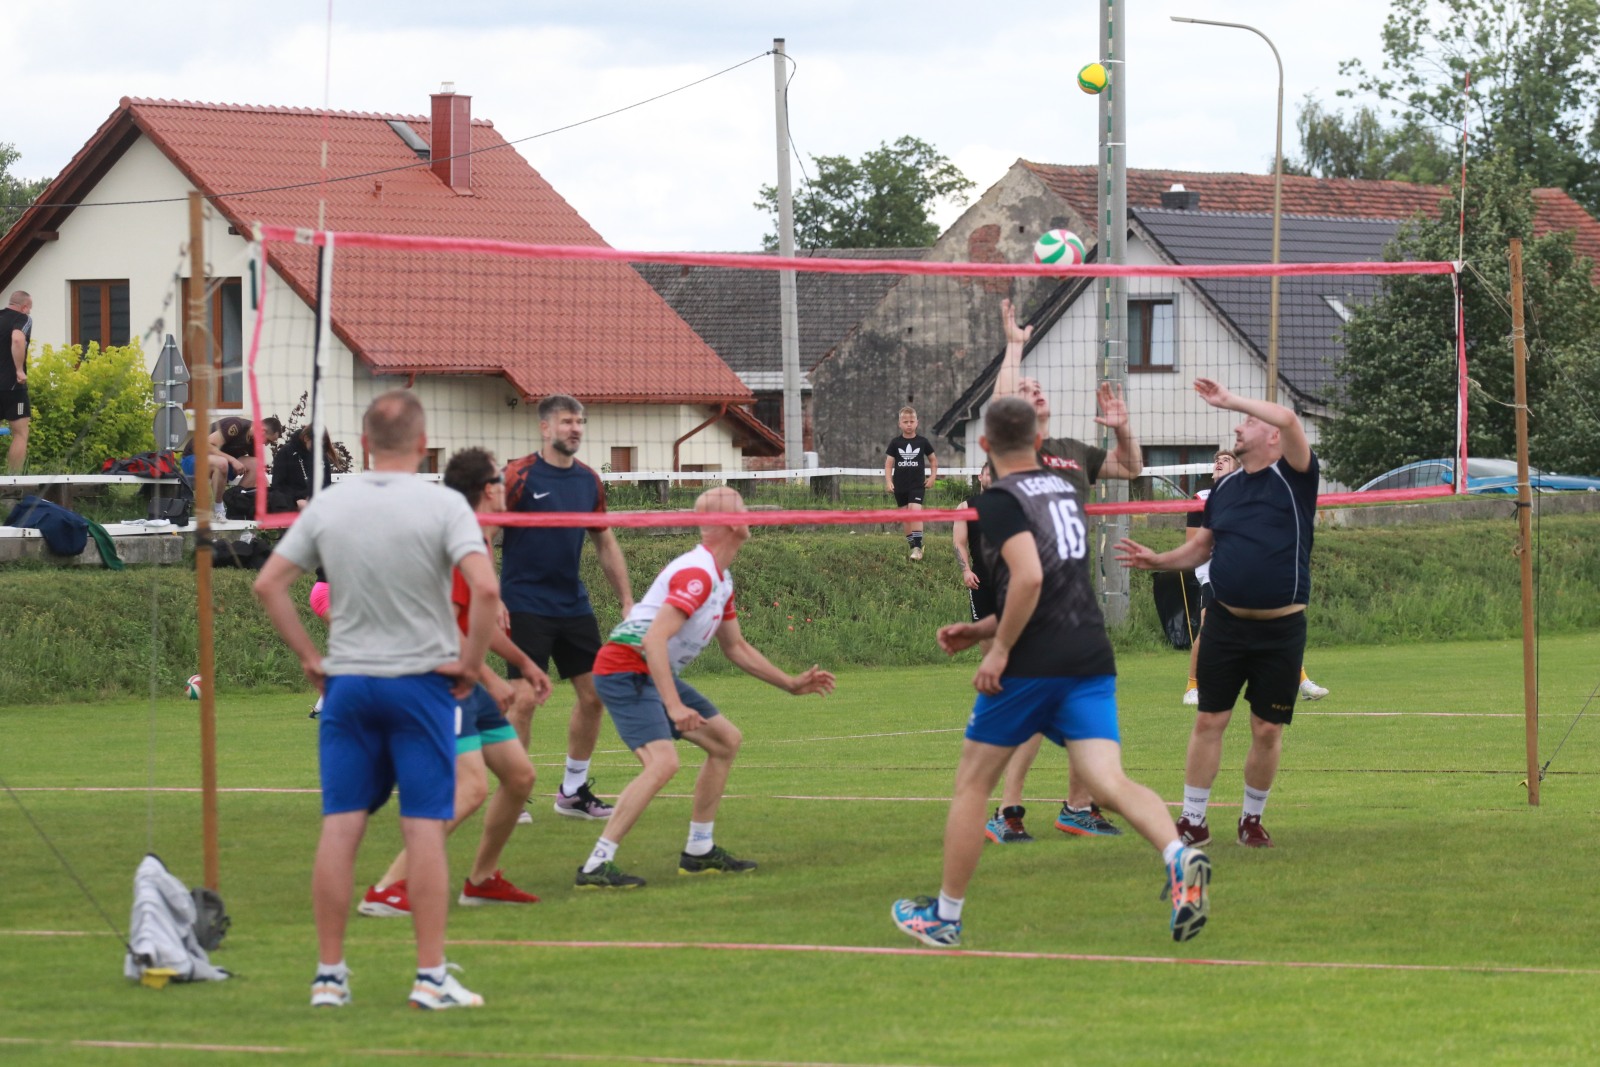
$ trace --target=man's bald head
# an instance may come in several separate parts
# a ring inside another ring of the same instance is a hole
[[[415,450],[425,431],[425,416],[421,403],[411,391],[406,389],[394,389],[381,394],[372,401],[363,417],[363,433],[370,451],[389,453],[405,453]]]
[[[695,500],[694,511],[698,513],[741,513],[747,510],[741,494],[730,487],[723,486],[706,490]],[[749,537],[749,529],[747,525],[731,526],[714,525],[701,527],[702,538],[707,544],[731,538],[741,542]]]

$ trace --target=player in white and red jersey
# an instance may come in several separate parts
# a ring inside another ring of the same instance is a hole
[[[708,757],[696,779],[689,838],[679,860],[679,874],[741,873],[755,870],[756,862],[738,859],[714,843],[713,824],[742,735],[709,700],[677,676],[715,638],[727,658],[744,672],[795,695],[832,692],[836,677],[816,666],[796,676],[781,671],[743,638],[733,603],[733,580],[728,568],[749,535],[748,525],[701,527],[701,545],[671,561],[610,636],[593,663],[594,684],[622,740],[639,759],[643,770],[620,794],[605,831],[575,878],[578,889],[617,889],[644,886],[644,879],[622,872],[614,860],[620,843],[651,801],[680,768],[674,741],[684,737],[706,751]],[[697,512],[741,512],[746,509],[739,493],[726,487],[709,490],[696,500]]]

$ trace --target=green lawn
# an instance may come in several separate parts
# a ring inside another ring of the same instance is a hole
[[[347,1010],[314,1013],[305,1005],[314,957],[307,884],[318,817],[314,733],[306,696],[220,695],[221,802],[222,887],[235,927],[216,957],[238,980],[149,991],[121,978],[121,947],[13,802],[0,800],[0,1051],[4,1063],[360,1063],[433,1056],[515,1062],[812,1064],[1591,1063],[1600,1054],[1597,919],[1587,906],[1596,878],[1594,822],[1600,807],[1600,708],[1580,720],[1532,809],[1524,791],[1520,643],[1498,642],[1314,649],[1309,669],[1333,695],[1300,707],[1266,819],[1279,847],[1260,853],[1214,844],[1213,920],[1193,943],[1169,941],[1158,857],[1138,839],[1072,840],[1049,828],[1065,779],[1065,759],[1047,750],[1028,788],[1034,845],[989,847],[968,899],[964,954],[920,950],[887,917],[894,897],[936,891],[945,803],[970,697],[971,659],[946,667],[849,671],[831,698],[792,699],[742,677],[702,677],[703,686],[748,737],[717,825],[718,841],[763,864],[753,877],[678,879],[674,864],[687,827],[689,766],[624,844],[618,861],[652,883],[631,894],[574,893],[570,884],[600,825],[557,819],[543,800],[506,855],[507,876],[545,899],[529,909],[453,909],[451,957],[489,1006],[437,1017],[409,1012],[410,924],[355,918],[348,947],[357,1001]],[[200,879],[199,802],[191,789],[198,784],[196,703],[165,700],[0,709],[0,773],[119,927],[126,922],[132,871],[148,844],[191,884]],[[1122,719],[1130,773],[1176,800],[1191,712],[1179,705],[1186,659],[1174,652],[1122,656]],[[1547,638],[1540,653],[1546,758],[1600,678],[1600,634]],[[570,693],[562,690],[534,725],[541,796],[556,782]],[[1225,827],[1241,797],[1242,721],[1231,733],[1211,822]],[[391,807],[374,819],[359,870],[370,881],[386,863],[399,838]],[[600,793],[613,795],[633,772],[608,725],[594,765]],[[458,879],[476,839],[474,821],[451,844]]]

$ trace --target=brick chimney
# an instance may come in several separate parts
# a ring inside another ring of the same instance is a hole
[[[471,193],[471,96],[455,94],[453,82],[444,82],[439,93],[431,94],[431,124],[430,139],[431,169],[437,177],[463,196]]]

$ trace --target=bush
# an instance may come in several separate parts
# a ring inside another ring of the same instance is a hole
[[[31,471],[55,473],[96,473],[104,461],[153,449],[153,386],[139,342],[135,340],[123,347],[45,346],[30,363],[28,379],[32,409],[28,458]]]

